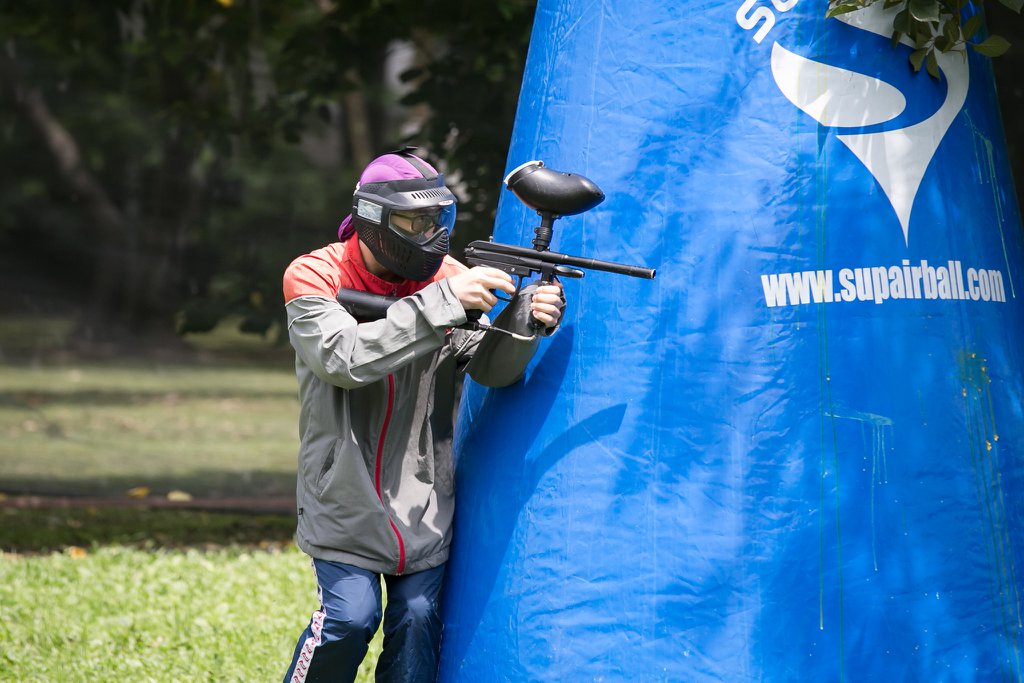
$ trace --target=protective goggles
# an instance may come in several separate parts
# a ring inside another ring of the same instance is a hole
[[[440,230],[452,231],[455,221],[455,203],[446,206],[415,211],[389,211],[389,226],[407,237],[419,243],[429,242]]]

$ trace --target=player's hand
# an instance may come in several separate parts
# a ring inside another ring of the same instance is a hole
[[[478,266],[447,278],[451,289],[466,310],[477,309],[487,313],[497,303],[498,299],[493,290],[500,290],[510,295],[516,291],[511,276],[500,270],[493,268]]]
[[[533,317],[547,328],[552,328],[558,325],[565,305],[561,282],[557,282],[547,285],[538,286],[533,296],[531,306]]]

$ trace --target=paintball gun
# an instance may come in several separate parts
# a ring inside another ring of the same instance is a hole
[[[472,241],[465,250],[465,261],[471,265],[496,268],[519,278],[517,292],[526,278],[538,274],[542,284],[551,283],[554,277],[581,278],[586,274],[583,269],[596,270],[652,280],[656,274],[655,269],[553,252],[549,250],[555,220],[561,217],[579,214],[594,208],[604,200],[605,195],[596,184],[581,175],[559,172],[544,166],[543,161],[531,161],[517,167],[507,175],[503,182],[526,206],[537,212],[542,222],[534,230],[533,248],[498,243],[491,240]],[[383,317],[395,298],[342,289],[337,298],[358,320],[375,320]],[[479,323],[482,311],[470,309],[467,313],[468,321],[463,327],[470,329],[490,329]],[[543,326],[531,318],[531,327],[534,332]]]
[[[465,250],[465,259],[470,265],[493,267],[518,277],[520,288],[525,278],[533,274],[540,274],[541,284],[548,284],[557,276],[569,278],[583,278],[585,269],[597,270],[653,280],[656,274],[655,269],[551,252],[549,247],[553,234],[553,222],[563,216],[576,215],[592,209],[604,200],[605,195],[596,184],[581,175],[559,172],[544,166],[543,161],[530,161],[512,170],[504,180],[504,184],[528,207],[536,211],[541,219],[541,224],[534,229],[533,249],[483,240],[472,241]],[[535,331],[543,325],[531,319],[531,326]]]

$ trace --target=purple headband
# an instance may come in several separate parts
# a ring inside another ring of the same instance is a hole
[[[375,159],[364,169],[357,184],[356,189],[366,183],[381,182],[405,179],[416,179],[424,177],[406,158],[397,154],[386,154]],[[355,231],[352,221],[352,217],[350,213],[343,219],[338,229],[338,236],[340,241],[346,241]],[[436,174],[434,167],[416,155],[416,158]]]

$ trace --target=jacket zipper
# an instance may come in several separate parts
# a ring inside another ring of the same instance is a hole
[[[383,501],[381,481],[384,443],[393,410],[395,394],[394,376],[389,374],[387,378],[388,382],[388,399],[386,411],[378,441],[375,466],[375,486],[378,497],[387,514],[387,508]],[[397,539],[399,550],[399,557],[395,574],[399,575],[404,571],[405,563],[405,552],[404,541],[397,527],[388,514],[388,521]]]

